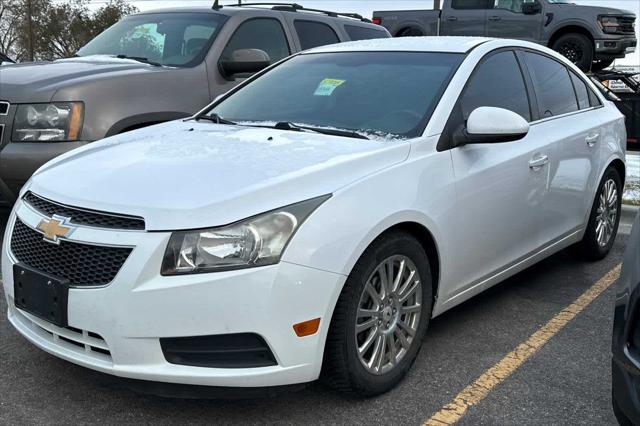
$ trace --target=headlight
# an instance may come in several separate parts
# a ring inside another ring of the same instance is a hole
[[[77,141],[81,132],[83,121],[84,105],[80,102],[68,102],[66,103],[36,104],[27,104],[19,105],[17,109],[13,127],[12,141],[17,142],[71,141]]]
[[[618,31],[619,25],[618,17],[612,16],[598,16],[598,20],[604,32],[609,33],[615,33]]]
[[[173,233],[168,244],[163,261],[161,275],[173,275],[210,272],[261,266],[278,263],[287,245],[299,227],[314,210],[331,196],[326,195],[269,212],[223,227],[192,231],[181,231]]]

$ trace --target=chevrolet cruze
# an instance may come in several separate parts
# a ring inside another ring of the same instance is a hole
[[[101,372],[145,381],[232,388],[257,388],[301,384],[321,378],[339,390],[369,396],[387,391],[401,380],[415,359],[432,318],[563,248],[574,246],[589,260],[606,257],[616,237],[625,172],[623,116],[574,65],[549,49],[523,41],[434,37],[377,40],[322,47],[285,59],[238,86],[193,117],[106,139],[66,154],[44,165],[22,189],[7,226],[2,256],[3,282],[10,322],[30,342],[53,355]],[[241,51],[234,57],[240,62],[264,57],[263,52]]]

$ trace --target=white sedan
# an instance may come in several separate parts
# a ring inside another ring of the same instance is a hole
[[[64,155],[44,165],[24,187],[7,226],[2,256],[2,273],[10,323],[29,341],[55,356],[109,374],[146,381],[222,387],[258,388],[306,383],[321,378],[338,389],[366,396],[388,391],[401,380],[417,356],[430,319],[563,248],[574,245],[589,259],[602,259],[611,249],[618,227],[625,170],[623,116],[576,67],[555,52],[535,44],[511,40],[430,37],[375,40],[322,47],[283,60],[239,86],[190,119],[166,123],[103,140]]]

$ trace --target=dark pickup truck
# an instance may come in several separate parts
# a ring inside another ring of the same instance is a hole
[[[637,45],[635,26],[636,17],[633,12],[606,7],[576,5],[566,0],[443,0],[441,10],[438,6],[433,10],[393,11],[375,11],[373,21],[387,28],[393,36],[423,36],[430,35],[481,36],[527,40],[547,46],[563,54],[584,70],[601,70],[609,66],[614,60],[634,51]]]

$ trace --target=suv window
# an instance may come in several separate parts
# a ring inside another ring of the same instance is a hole
[[[389,34],[385,31],[364,27],[360,26],[350,25],[345,25],[345,29],[350,39],[354,41],[361,40],[373,39],[382,38],[390,38]]]
[[[526,52],[525,55],[528,67],[530,71],[538,103],[539,113],[541,118],[547,118],[573,112],[578,110],[578,106],[573,86],[567,68],[562,64],[555,60],[542,55],[529,52]]]
[[[570,74],[576,92],[578,103],[579,109],[586,109],[590,107],[590,101],[589,97],[588,88],[585,82],[572,72]]]
[[[290,55],[290,50],[284,30],[281,24],[277,19],[269,18],[254,18],[243,22],[237,29],[229,41],[222,54],[222,59],[230,59],[233,52],[240,49],[260,49],[266,52],[269,56],[272,64]]]
[[[491,8],[490,4],[490,0],[452,0],[451,7],[454,9],[460,10],[479,9],[487,9]]]
[[[313,21],[295,20],[294,25],[300,41],[302,50],[305,50],[320,46],[332,44],[341,42],[333,29],[328,25],[318,22]]]
[[[531,112],[524,79],[515,55],[512,51],[505,51],[488,56],[475,70],[461,98],[461,107],[464,120],[468,118],[472,111],[479,107],[485,106],[503,108],[514,112],[524,117],[527,121],[531,121]]]

